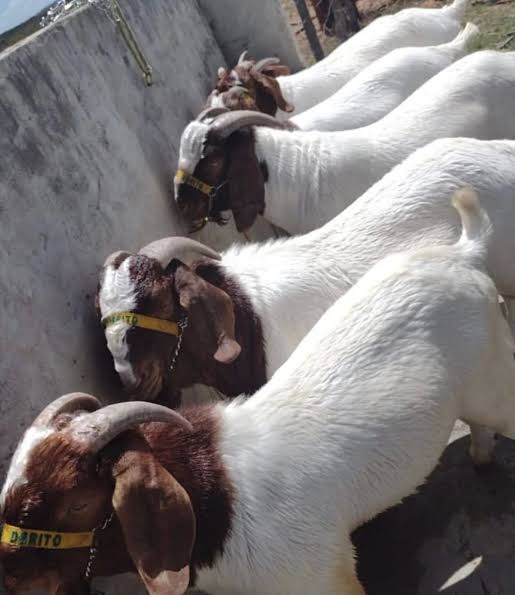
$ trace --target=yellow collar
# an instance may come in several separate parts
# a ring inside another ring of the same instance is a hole
[[[93,531],[80,533],[62,532],[21,528],[4,523],[2,530],[0,541],[5,544],[17,547],[44,549],[52,549],[50,550],[63,549],[84,548],[93,546],[94,535]]]
[[[109,326],[117,322],[122,321],[131,326],[152,330],[176,336],[179,336],[179,325],[175,322],[126,311],[121,311],[105,317],[101,320],[105,327]]]
[[[192,187],[201,192],[207,196],[211,198],[216,188],[200,180],[182,169],[178,169],[175,175],[175,183],[183,183],[188,185]]]

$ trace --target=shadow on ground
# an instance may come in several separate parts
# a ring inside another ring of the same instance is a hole
[[[515,595],[515,442],[502,438],[497,442],[494,465],[481,471],[474,470],[467,451],[469,443],[468,437],[463,437],[449,445],[438,467],[418,493],[408,498],[400,505],[382,514],[356,531],[353,536],[358,555],[358,572],[368,595],[433,595],[440,592],[446,595]]]

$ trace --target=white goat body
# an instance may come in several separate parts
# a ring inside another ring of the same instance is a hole
[[[395,14],[379,17],[337,48],[326,58],[310,67],[292,75],[276,77],[284,97],[295,109],[290,115],[297,114],[309,108],[330,96],[372,62],[399,47],[433,45],[449,42],[459,33],[465,10],[467,0],[456,0],[451,4],[439,9],[413,8],[404,9]],[[289,115],[279,111],[277,117],[286,117]]]
[[[457,136],[466,136],[480,139],[515,138],[515,52],[481,51],[462,58],[425,83],[388,115],[367,127],[342,132],[289,131],[255,126],[255,152],[259,161],[267,164],[268,178],[265,184],[265,219],[292,233],[303,233],[319,227],[338,214],[393,167],[418,148],[438,138]],[[193,171],[200,158],[198,153],[203,143],[195,138],[195,147],[181,146],[180,166]],[[205,130],[196,123],[196,135],[207,136],[208,126],[204,125]]]
[[[360,72],[339,90],[325,100],[309,109],[293,117],[292,122],[302,130],[334,131],[354,129],[368,125],[378,120],[387,114],[430,78],[466,54],[471,40],[480,32],[475,25],[468,23],[455,39],[448,43],[434,46],[406,47],[396,49],[375,61]]]
[[[213,594],[365,595],[356,578],[350,533],[362,523],[403,499],[421,484],[437,463],[457,418],[488,427],[515,439],[513,340],[498,307],[495,285],[482,270],[488,219],[478,220],[477,206],[463,199],[459,205],[466,228],[459,244],[390,256],[374,267],[343,297],[328,310],[266,386],[247,401],[217,406],[220,422],[220,450],[227,474],[236,491],[230,536],[212,568],[199,569],[197,587]]]
[[[459,236],[460,226],[456,211],[450,206],[449,197],[463,185],[478,189],[484,207],[492,221],[494,230],[489,248],[488,267],[502,294],[515,296],[515,141],[482,141],[464,138],[439,139],[418,150],[386,175],[342,213],[322,227],[306,235],[261,244],[235,245],[223,253],[222,266],[242,286],[262,324],[266,354],[268,379],[283,364],[301,340],[330,305],[348,290],[375,263],[386,254],[407,249],[455,242]]]

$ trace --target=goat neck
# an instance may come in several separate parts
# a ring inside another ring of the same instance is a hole
[[[272,223],[287,230],[292,234],[305,233],[319,227],[332,219],[357,198],[368,188],[370,178],[378,179],[391,168],[388,149],[382,147],[368,132],[368,128],[349,131],[330,133],[273,130],[257,127],[255,131],[255,151],[257,159],[266,171],[265,184],[265,206],[264,217]],[[327,196],[333,197],[333,201],[328,201]],[[320,202],[312,197],[320,196]]]

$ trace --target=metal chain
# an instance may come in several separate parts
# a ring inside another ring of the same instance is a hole
[[[153,72],[152,67],[146,59],[136,39],[135,35],[124,14],[117,0],[57,0],[49,8],[40,21],[40,27],[45,27],[57,21],[74,10],[87,5],[92,5],[104,13],[117,27],[127,47],[141,71],[146,85],[150,87],[153,83]]]
[[[95,538],[98,531],[102,531],[106,529],[112,521],[114,516],[114,510],[108,517],[93,530],[94,536],[93,540],[93,544],[90,548],[89,553],[89,557],[84,575],[84,579],[89,582],[91,579],[92,568],[97,554],[98,552],[98,548],[95,544],[96,542]]]
[[[188,321],[187,317],[182,318],[184,319],[179,320],[177,324],[179,328],[179,332],[177,342],[171,361],[169,368],[170,372],[172,372],[175,366],[180,350],[183,338],[183,334],[188,325]]]
[[[133,32],[125,17],[117,0],[111,0],[112,14],[120,32],[128,48],[132,54],[134,59],[142,72],[143,77],[146,85],[150,87],[153,83],[153,71],[151,66],[146,59],[136,40]]]

